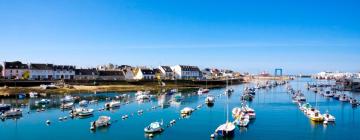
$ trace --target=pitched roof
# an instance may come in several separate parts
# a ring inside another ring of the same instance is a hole
[[[53,68],[55,70],[75,70],[75,66],[65,65],[54,65]]]
[[[27,64],[23,64],[23,63],[19,61],[16,61],[12,62],[4,62],[4,65],[5,69],[28,69],[28,65]]]
[[[98,71],[100,76],[124,76],[124,72],[122,71]]]
[[[166,72],[173,72],[171,68],[168,66],[161,66],[162,69]]]
[[[151,69],[141,69],[142,74],[147,75],[154,75],[155,73],[155,71]]]
[[[196,66],[180,65],[179,65],[183,72],[184,71],[200,71],[200,69]]]
[[[75,69],[75,75],[98,75],[99,74],[97,70],[95,69]]]
[[[30,69],[33,70],[52,70],[53,68],[53,64],[30,64]]]

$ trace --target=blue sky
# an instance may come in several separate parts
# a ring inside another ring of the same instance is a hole
[[[316,72],[324,70],[360,71],[360,14],[359,1],[353,0],[303,0],[299,1],[287,0],[237,0],[231,1],[223,0],[219,1],[205,0],[127,0],[30,0],[0,0],[0,61],[5,61],[21,60],[27,62],[41,62],[61,64],[74,64],[80,66],[94,66],[106,63],[155,66],[162,65],[188,64],[203,67],[221,67],[233,69],[240,71],[248,71],[256,73],[265,70],[272,72],[275,67],[283,67],[285,73],[303,73]]]

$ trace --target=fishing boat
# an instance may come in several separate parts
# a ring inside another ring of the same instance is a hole
[[[335,122],[335,117],[331,115],[327,112],[321,116],[324,118],[324,121],[329,122]]]
[[[83,100],[79,102],[79,105],[82,106],[87,106],[89,103],[89,101],[85,100]]]
[[[70,102],[68,103],[62,103],[60,106],[61,109],[72,109],[74,105],[74,103]]]
[[[144,128],[144,132],[147,133],[159,133],[163,131],[163,127],[162,129],[163,122],[152,122],[150,125]]]
[[[210,104],[214,104],[215,100],[215,97],[212,95],[211,94],[207,95],[207,97],[205,99],[205,103],[209,105]]]
[[[13,108],[9,110],[4,112],[1,116],[4,117],[8,117],[21,116],[22,114],[22,110],[17,108]]]
[[[120,101],[110,101],[112,102],[105,103],[105,108],[113,108],[120,107],[120,103],[121,105]]]
[[[99,119],[95,121],[90,123],[90,129],[93,130],[94,130],[99,127],[105,127],[110,125],[111,124],[110,122],[111,118],[108,116],[101,116],[98,118]]]
[[[224,137],[230,137],[234,136],[235,126],[233,123],[229,122],[229,113],[228,98],[230,97],[227,97],[226,106],[226,121],[225,123],[220,125],[220,126],[216,128],[215,133],[217,136]],[[227,87],[226,89],[228,89]]]
[[[180,111],[182,115],[190,115],[194,110],[195,109],[188,107],[183,108],[181,111]]]
[[[52,101],[49,99],[42,99],[38,101],[35,101],[35,104],[48,104]]]

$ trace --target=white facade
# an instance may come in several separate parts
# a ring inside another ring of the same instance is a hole
[[[133,69],[129,67],[123,70],[124,72],[125,80],[133,80],[134,78],[134,74],[132,70]]]
[[[166,66],[159,66],[159,69],[161,73],[161,79],[172,79],[170,80],[174,79],[174,73],[171,68],[172,67]]]
[[[58,65],[55,65],[54,68],[53,74],[53,78],[57,80],[64,79],[74,79],[75,75],[75,66]]]
[[[137,80],[151,80],[155,79],[155,74],[153,70],[147,69],[137,68],[135,71],[134,79]]]
[[[196,66],[189,66],[181,65],[177,65],[172,67],[171,68],[175,74],[176,79],[200,79],[201,77],[201,73],[198,67]]]
[[[29,68],[30,76],[30,80],[49,80],[53,78],[53,65],[51,64],[30,64],[29,66],[30,70]]]

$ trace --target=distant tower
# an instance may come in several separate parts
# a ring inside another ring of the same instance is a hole
[[[276,68],[275,70],[275,74],[273,74],[277,77],[278,75],[279,77],[283,76],[283,69],[281,68]]]

